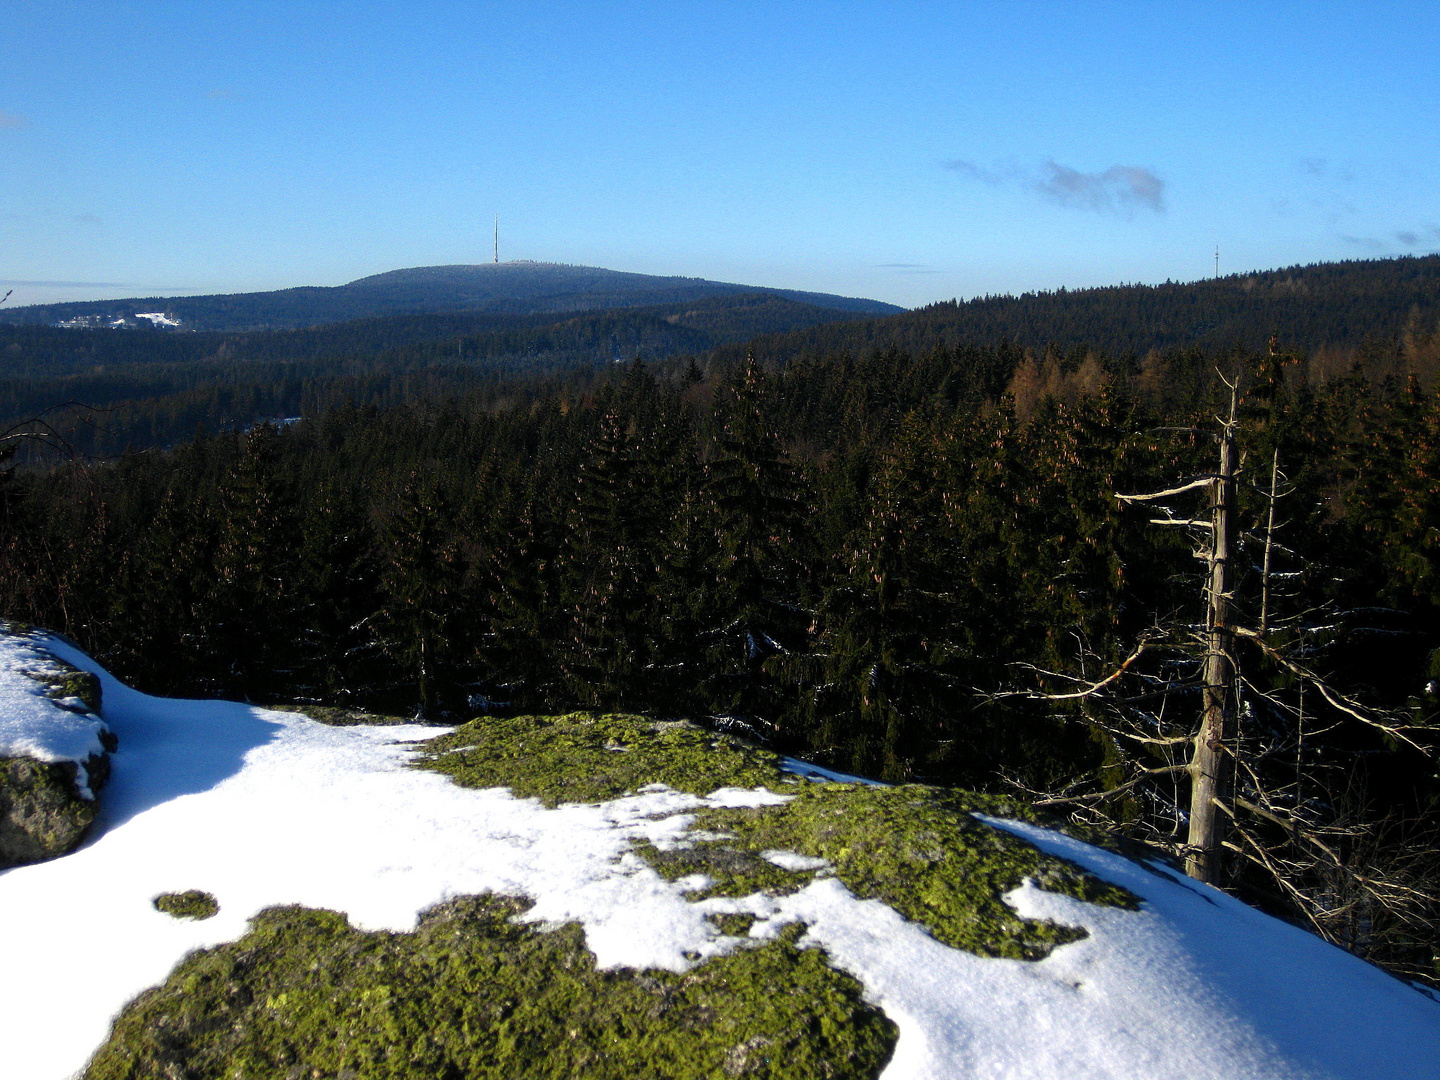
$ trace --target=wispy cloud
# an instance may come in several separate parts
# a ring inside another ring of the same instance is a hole
[[[1420,247],[1431,248],[1440,246],[1440,227],[1426,226],[1421,228],[1397,230],[1383,239],[1378,237],[1340,233],[1338,238],[1347,244],[1370,251],[1394,250],[1397,243],[1406,247]]]
[[[72,216],[72,220],[79,223],[92,224],[101,224],[101,219],[93,214],[86,213]]]
[[[14,130],[23,129],[31,126],[28,118],[0,110],[0,130]]]
[[[1100,173],[1082,172],[1051,160],[1046,163],[1045,174],[1036,186],[1039,191],[1063,205],[1092,209],[1104,212],[1125,212],[1140,208],[1147,208],[1157,213],[1164,212],[1164,181],[1148,169],[1131,166],[1113,166]]]
[[[1098,172],[1084,172],[1051,159],[1037,167],[1007,166],[985,167],[963,158],[943,162],[945,168],[974,180],[994,186],[1017,186],[1028,189],[1062,206],[1130,217],[1141,209],[1163,214],[1165,208],[1165,181],[1150,169],[1137,166],[1115,165]]]
[[[1440,228],[1434,227],[1428,227],[1422,229],[1397,231],[1394,235],[1395,239],[1407,246],[1413,247],[1423,244],[1427,246],[1440,242]]]

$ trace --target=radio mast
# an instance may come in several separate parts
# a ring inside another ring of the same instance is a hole
[[[494,263],[498,265],[498,214],[495,218],[494,235]],[[1217,267],[1218,265],[1218,247],[1217,249]]]
[[[1219,252],[1218,245],[1217,243],[1215,250],[1215,279],[1218,280]]]

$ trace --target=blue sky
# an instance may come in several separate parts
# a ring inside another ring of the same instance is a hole
[[[634,2],[578,3],[156,2],[152,0],[9,0],[0,32],[0,274],[15,303],[159,293],[236,291],[340,282],[398,267],[490,260],[493,216],[500,215],[501,255],[867,296],[911,306],[957,296],[1209,276],[1219,244],[1221,272],[1440,250],[1440,4],[1430,3],[864,3]]]

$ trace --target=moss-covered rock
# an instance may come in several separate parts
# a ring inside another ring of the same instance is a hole
[[[946,944],[987,956],[1034,960],[1046,956],[1055,946],[1085,937],[1083,929],[1021,918],[1002,898],[1028,879],[1042,888],[1097,903],[1134,908],[1134,896],[975,818],[977,813],[1037,820],[1030,809],[997,798],[918,785],[893,787],[804,781],[783,771],[778,755],[737,739],[680,722],[660,723],[633,715],[576,713],[565,716],[478,720],[425,744],[414,764],[444,773],[466,787],[504,786],[553,806],[562,801],[589,802],[629,794],[655,783],[701,796],[723,787],[762,787],[792,797],[780,805],[700,810],[694,822],[692,842],[664,848],[639,843],[634,850],[670,882],[702,874],[709,884],[686,894],[693,900],[764,892],[775,897],[802,889],[818,874],[833,874],[858,897],[881,900]]]
[[[163,985],[140,996],[116,1019],[111,1035],[84,1073],[87,1080],[346,1078],[350,1080],[485,1080],[638,1080],[642,1078],[863,1078],[880,1074],[898,1037],[894,1025],[862,999],[857,981],[829,966],[820,950],[795,948],[791,935],[707,962],[682,975],[662,971],[598,970],[577,925],[544,931],[512,921],[527,906],[520,900],[484,896],[457,899],[427,913],[414,933],[362,932],[336,912],[292,907],[263,911],[239,941],[189,955]]]
[[[164,984],[141,995],[124,1010],[85,1074],[88,1080],[301,1078],[572,1078],[875,1077],[886,1066],[898,1035],[895,1026],[863,998],[863,986],[831,966],[823,950],[797,947],[803,925],[773,926],[782,905],[756,899],[793,893],[822,876],[834,876],[858,897],[882,901],[947,945],[987,956],[1035,960],[1085,931],[1021,917],[1002,898],[1025,881],[1095,903],[1135,907],[1134,897],[977,819],[976,813],[1035,819],[1026,809],[997,799],[914,785],[892,787],[810,782],[786,772],[778,755],[693,725],[621,714],[479,720],[419,746],[413,763],[472,787],[505,787],[549,805],[606,800],[663,787],[705,797],[720,788],[762,788],[787,797],[744,806],[714,799],[692,808],[680,839],[635,841],[633,851],[668,881],[686,880],[686,899],[707,905],[705,918],[731,951],[681,972],[597,969],[580,925],[540,928],[515,922],[529,901],[488,896],[457,899],[428,912],[413,933],[363,932],[335,912],[283,907],[260,913],[241,940],[187,956]],[[190,914],[189,893],[162,899],[179,915]]]
[[[0,868],[43,861],[68,853],[81,843],[99,810],[98,794],[110,776],[110,754],[118,746],[114,734],[97,722],[102,699],[99,680],[92,673],[81,671],[30,644],[31,656],[38,654],[44,662],[33,670],[25,669],[19,673],[41,685],[44,695],[68,712],[95,714],[100,748],[80,761],[48,761],[29,756],[0,756]],[[5,624],[0,630],[23,637],[13,624]]]
[[[1014,805],[974,794],[915,785],[893,787],[804,783],[791,789],[795,797],[782,805],[701,810],[695,823],[699,838],[686,847],[663,852],[642,846],[636,851],[669,880],[701,872],[713,881],[709,888],[691,893],[692,897],[795,891],[820,874],[834,874],[855,896],[883,901],[906,918],[924,926],[943,944],[988,956],[1028,960],[1044,958],[1055,946],[1086,937],[1084,929],[1022,918],[1002,898],[1028,879],[1042,888],[1095,903],[1135,909],[1136,897],[973,817],[977,811],[1000,816],[1030,816]]]
[[[550,717],[531,716],[477,719],[425,744],[415,765],[440,772],[466,787],[507,787],[520,797],[535,797],[552,807],[562,802],[595,802],[626,795],[655,784],[702,796],[723,787],[777,787],[785,779],[777,755],[682,721],[654,721],[628,714],[577,713]]]
[[[155,897],[152,902],[156,909],[175,918],[202,920],[214,917],[219,911],[219,905],[213,894],[200,890],[187,890],[182,892],[171,892],[163,893]]]
[[[55,658],[54,663],[59,670],[54,672],[37,673],[34,677],[45,684],[47,695],[56,701],[77,700],[83,704],[85,710],[98,716],[101,712],[102,696],[101,685],[97,675],[77,669]]]
[[[75,762],[43,762],[27,757],[0,758],[0,868],[42,861],[62,855],[74,849],[83,839],[97,812],[96,800],[82,798],[77,781],[78,768]]]

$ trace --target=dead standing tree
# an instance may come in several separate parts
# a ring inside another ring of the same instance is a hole
[[[1211,884],[1219,883],[1226,748],[1233,731],[1232,718],[1236,701],[1234,641],[1230,625],[1230,602],[1232,595],[1232,562],[1236,549],[1236,510],[1235,501],[1238,458],[1235,435],[1238,398],[1236,386],[1231,384],[1229,416],[1220,422],[1218,468],[1214,474],[1197,478],[1177,488],[1147,494],[1115,496],[1123,502],[1151,503],[1203,489],[1209,492],[1209,519],[1163,517],[1151,520],[1154,524],[1177,525],[1208,530],[1205,558],[1207,563],[1201,717],[1187,769],[1190,777],[1190,803],[1185,858],[1187,875]]]
[[[1284,495],[1277,451],[1270,456],[1268,489],[1244,482],[1238,383],[1228,383],[1230,407],[1212,432],[1182,429],[1186,434],[1212,434],[1218,444],[1215,469],[1163,491],[1115,495],[1122,503],[1150,508],[1152,525],[1187,528],[1198,540],[1196,555],[1204,561],[1203,622],[1157,625],[1102,679],[1030,668],[1045,683],[1069,683],[1063,692],[1023,691],[1030,699],[1083,705],[1085,722],[1109,745],[1105,767],[1062,791],[1029,792],[1037,804],[1066,812],[1077,820],[1121,831],[1183,858],[1187,874],[1201,881],[1232,888],[1239,884],[1304,919],[1321,935],[1365,954],[1371,950],[1354,937],[1386,922],[1404,936],[1422,935],[1440,907],[1440,874],[1412,841],[1392,843],[1408,830],[1391,819],[1373,819],[1347,790],[1355,760],[1377,750],[1429,755],[1435,723],[1401,712],[1371,709],[1335,688],[1311,658],[1330,621],[1319,609],[1288,620],[1275,617],[1275,580],[1273,562],[1286,550],[1277,540],[1276,504]],[[1241,521],[1241,491],[1262,500],[1250,530]],[[1173,513],[1166,504],[1197,494],[1204,502],[1191,515]],[[1358,727],[1369,738],[1360,752],[1333,736]],[[1258,605],[1245,604],[1241,586],[1259,576]],[[1404,963],[1392,965],[1434,979],[1434,973]],[[1247,539],[1264,551],[1251,567]],[[1082,648],[1084,667],[1096,659]]]
[[[1106,767],[1109,783],[1084,778],[1062,792],[1029,792],[1037,805],[1066,810],[1090,824],[1125,827],[1132,835],[1183,855],[1188,875],[1213,884],[1219,882],[1225,822],[1224,801],[1234,771],[1226,769],[1237,699],[1234,635],[1230,617],[1236,520],[1235,501],[1239,457],[1235,438],[1238,397],[1232,386],[1229,416],[1220,420],[1218,468],[1174,487],[1144,494],[1115,494],[1125,504],[1157,504],[1202,491],[1208,495],[1205,517],[1178,517],[1162,506],[1151,524],[1195,528],[1203,533],[1200,555],[1206,562],[1205,613],[1198,666],[1192,640],[1178,641],[1173,627],[1153,627],[1115,670],[1098,681],[1026,666],[1041,678],[1079,684],[1077,689],[1058,693],[1023,691],[1017,695],[1049,702],[1082,702],[1089,706],[1085,718],[1111,741],[1114,752]],[[1196,671],[1202,704],[1198,726],[1173,719],[1173,699],[1196,690]],[[1180,777],[1189,777],[1188,813],[1181,809]],[[1169,783],[1168,796],[1159,790]]]

